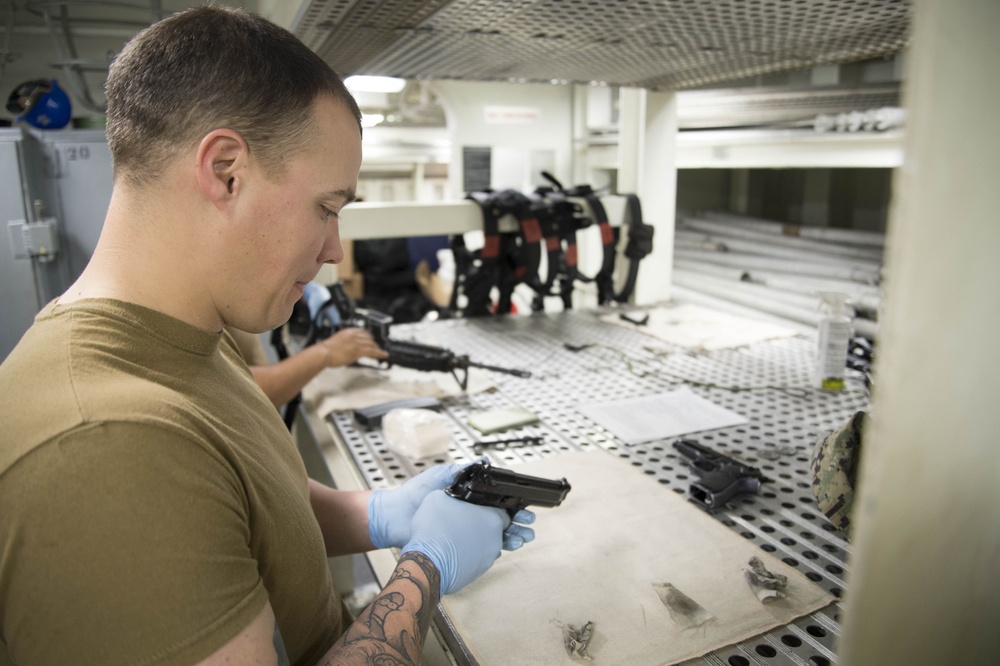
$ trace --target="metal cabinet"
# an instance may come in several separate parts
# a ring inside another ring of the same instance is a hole
[[[40,132],[17,128],[0,130],[0,226],[0,324],[0,361],[7,356],[31,324],[38,311],[49,301],[64,291],[82,272],[96,247],[112,192],[112,174],[111,159],[104,132],[99,130]],[[42,215],[56,220],[59,251],[48,261],[16,256],[16,248],[8,228],[11,221],[33,221],[37,215],[35,202],[39,202]]]

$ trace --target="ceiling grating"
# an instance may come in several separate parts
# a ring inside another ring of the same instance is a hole
[[[835,86],[802,88],[786,87],[764,87],[699,90],[686,91],[678,95],[678,123],[681,130],[755,126],[786,127],[814,126],[817,116],[901,106],[900,86],[895,83],[842,87]]]
[[[687,89],[788,70],[895,55],[906,46],[912,8],[911,0],[348,0],[310,0],[294,30],[297,35],[342,74],[377,74],[410,78],[506,81],[601,83],[655,89]]]

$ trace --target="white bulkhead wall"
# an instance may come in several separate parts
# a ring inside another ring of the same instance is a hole
[[[491,147],[494,151],[494,188],[514,187],[521,189],[526,185],[537,181],[537,174],[529,174],[528,183],[507,182],[517,152],[523,155],[525,168],[531,168],[533,154],[537,157],[550,152],[553,174],[569,186],[572,180],[572,88],[567,85],[494,83],[439,81],[432,86],[445,110],[452,146],[449,174],[451,193],[456,198],[464,197],[463,176],[463,147]],[[501,159],[504,173],[497,173],[497,152]]]
[[[574,123],[579,135],[584,119],[575,116],[587,112],[574,97],[574,86],[551,84],[526,84],[438,81],[432,85],[445,110],[451,142],[449,181],[451,192],[456,198],[464,196],[463,177],[463,146],[489,147],[493,149],[493,188],[513,187],[528,192],[541,182],[537,167],[551,164],[548,168],[565,186],[575,185],[574,176],[593,174],[587,165],[574,164]],[[647,221],[657,227],[653,255],[644,261],[636,294],[636,302],[648,303],[669,298],[669,292],[676,184],[675,152],[676,134],[676,107],[673,94],[659,93],[647,96],[644,91],[635,91],[634,99],[623,100],[626,112],[621,117],[622,146],[618,154],[619,191],[639,194]],[[599,263],[600,246],[587,233],[580,237],[581,264]],[[523,168],[518,172],[518,159]]]

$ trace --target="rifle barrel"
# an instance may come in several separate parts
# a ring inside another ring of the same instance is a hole
[[[469,367],[473,367],[511,375],[523,378],[529,378],[532,376],[530,371],[514,368],[508,368],[496,366],[470,361],[468,364]]]

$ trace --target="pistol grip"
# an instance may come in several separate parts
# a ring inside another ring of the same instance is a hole
[[[689,489],[692,496],[696,501],[709,508],[716,508],[724,505],[735,495],[743,493],[758,493],[762,482],[756,477],[733,477],[723,471],[707,472],[698,480],[692,482]]]

